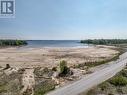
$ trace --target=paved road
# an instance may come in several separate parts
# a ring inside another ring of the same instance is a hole
[[[47,95],[77,95],[85,91],[86,91],[94,86],[95,86],[112,77],[117,73],[122,70],[125,66],[127,62],[127,53],[126,53],[122,55],[121,55],[119,60],[115,61],[116,62],[111,62],[111,64],[105,68],[103,69],[101,69],[91,74],[86,77],[85,77],[78,81],[73,83],[73,84],[68,85],[61,88],[60,88],[48,93]]]

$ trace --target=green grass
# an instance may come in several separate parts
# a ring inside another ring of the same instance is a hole
[[[127,84],[127,69],[126,68],[121,71],[115,76],[109,80],[110,83],[116,86],[126,86]]]
[[[127,84],[127,78],[123,76],[115,76],[117,77],[113,77],[109,82],[114,85],[117,86],[126,86]]]

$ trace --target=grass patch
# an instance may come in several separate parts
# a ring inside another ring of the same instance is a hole
[[[7,93],[12,93],[8,95],[21,95],[20,94],[20,92],[22,88],[22,84],[21,86],[22,82],[21,84],[22,80],[20,79],[22,79],[22,75],[20,74],[18,73],[20,72],[13,72],[12,74],[8,75],[6,75],[1,69],[0,74],[1,72],[0,77],[0,95],[7,95],[9,94]]]
[[[0,93],[6,93],[7,92],[6,85],[0,85]]]
[[[113,77],[109,82],[114,85],[117,86],[126,86],[127,84],[127,78],[122,76],[115,76],[117,77]]]
[[[55,89],[55,85],[54,81],[50,80],[45,80],[47,81],[42,82],[35,86],[35,94],[33,95],[43,95],[48,92]]]
[[[100,65],[107,63],[111,61],[114,61],[118,59],[121,54],[118,54],[111,59],[103,60],[98,62],[94,61],[96,62],[88,62],[76,65],[75,68],[80,68],[85,66],[92,67]]]

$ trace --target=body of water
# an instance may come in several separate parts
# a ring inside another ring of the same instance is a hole
[[[80,43],[80,40],[29,40],[27,41],[28,45],[24,47],[28,47],[35,48],[38,47],[36,48],[45,47],[86,47],[89,45]]]

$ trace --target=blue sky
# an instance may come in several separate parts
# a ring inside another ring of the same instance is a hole
[[[127,38],[127,0],[16,0],[16,14],[15,18],[8,18],[10,19],[4,18],[0,18],[0,38],[15,39],[25,39],[54,40],[62,40],[64,39],[69,40],[76,39],[76,40],[92,38]]]

